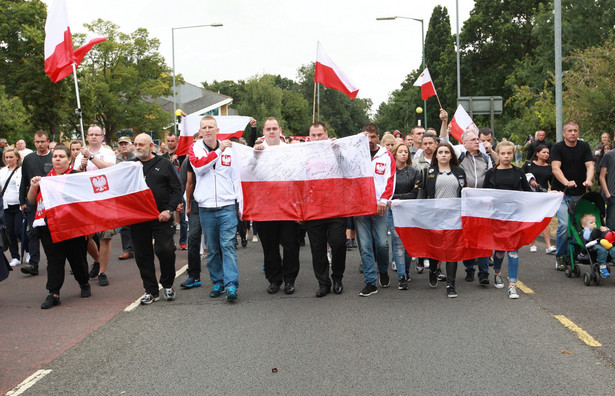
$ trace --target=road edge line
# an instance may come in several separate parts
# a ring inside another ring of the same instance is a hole
[[[53,370],[49,369],[40,369],[27,378],[18,385],[4,395],[7,396],[16,396],[21,394],[31,387],[37,382],[43,378]]]
[[[141,296],[139,298],[129,305],[124,309],[124,312],[130,312],[140,305]],[[175,278],[176,279],[185,272],[187,271],[188,265],[185,265],[176,271]],[[162,290],[162,285],[159,285],[159,290]]]
[[[586,344],[591,347],[600,347],[603,345],[595,339],[588,333],[584,330],[578,326],[564,315],[553,315],[555,319],[556,319],[563,325],[571,331],[576,334],[579,339],[580,339]]]

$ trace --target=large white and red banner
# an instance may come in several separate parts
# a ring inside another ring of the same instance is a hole
[[[250,121],[250,117],[244,116],[212,116],[216,121],[219,131],[217,138],[220,141],[229,139],[233,137],[238,138],[242,136],[246,127]],[[176,152],[177,156],[187,155],[189,149],[193,142],[193,135],[200,131],[200,120],[204,117],[199,115],[190,115],[181,117],[181,130],[178,142],[178,146]]]
[[[256,150],[240,144],[233,143],[233,166],[237,167],[241,180],[243,199],[243,218],[247,220],[262,221],[285,220],[311,220],[341,217],[369,215],[377,212],[373,174],[367,136],[358,135],[330,141],[320,141],[267,147],[263,150]]]
[[[346,74],[335,64],[325,51],[323,46],[318,41],[317,46],[317,57],[315,67],[315,83],[322,83],[325,87],[337,90],[354,99],[357,95],[359,90]]]
[[[483,249],[477,249],[471,248],[465,243],[461,217],[461,198],[393,200],[391,204],[395,228],[408,254],[413,257],[426,257],[442,261],[458,261],[482,257],[491,256],[491,251]]]
[[[53,241],[57,242],[76,237],[119,227],[157,219],[159,214],[152,192],[145,183],[141,162],[123,162],[111,167],[94,171],[42,178],[40,182],[40,187],[46,214],[47,222]]]
[[[394,200],[391,205],[396,230],[409,255],[416,257],[427,257],[443,261],[455,261],[490,256],[493,250],[514,251],[532,242],[544,229],[559,208],[562,198],[562,193],[543,193],[487,189],[475,189],[467,188],[462,190],[462,198],[415,200]]]
[[[557,211],[561,204],[563,193],[546,193],[485,189],[477,189],[467,188],[462,190],[462,209],[461,213],[464,232],[466,242],[469,247],[508,251],[516,250],[530,243],[543,231]]]
[[[48,11],[48,15],[45,26],[45,44],[44,48],[45,64],[45,71],[55,84],[73,72],[72,65],[78,66],[89,50],[96,44],[106,40],[105,38],[93,38],[84,45],[76,50],[73,50],[72,36],[69,24],[65,0],[54,0]]]

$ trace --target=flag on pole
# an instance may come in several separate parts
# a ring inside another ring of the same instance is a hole
[[[84,57],[95,44],[107,40],[104,38],[95,38],[76,50],[73,49],[72,36],[69,25],[66,5],[65,0],[55,0],[50,7],[48,11],[48,15],[45,26],[45,44],[44,48],[45,64],[45,71],[55,84],[73,72],[72,65],[78,66]]]
[[[237,167],[240,176],[243,199],[242,211],[244,220],[264,221],[283,220],[311,220],[376,214],[377,210],[376,194],[368,142],[366,135],[357,135],[334,140],[317,141],[300,144],[270,146],[261,151],[239,144],[232,143],[233,166]]]
[[[250,117],[244,116],[212,116],[216,121],[219,131],[217,137],[218,141],[227,140],[233,137],[238,138],[242,136],[246,127],[250,121]],[[176,155],[180,156],[188,154],[189,149],[193,142],[193,135],[200,131],[200,120],[204,117],[199,115],[189,115],[181,118],[181,130],[176,151]]]
[[[322,83],[325,87],[337,90],[345,94],[351,98],[356,98],[359,90],[346,74],[338,67],[326,53],[322,45],[318,41],[317,46],[317,57],[315,69],[315,83]]]
[[[461,137],[463,133],[467,130],[473,130],[478,134],[478,128],[472,120],[462,105],[458,105],[458,107],[450,123],[448,128],[450,133],[457,141],[462,142]]]
[[[421,88],[422,99],[425,100],[432,96],[437,95],[436,90],[427,67],[412,86],[420,86]]]
[[[96,171],[41,178],[40,186],[47,222],[53,241],[56,242],[114,228],[157,219],[159,214],[152,192],[145,183],[141,162],[128,161]]]
[[[561,205],[563,193],[545,193],[488,189],[476,189],[468,188],[462,190],[462,206],[461,213],[465,240],[470,247],[494,250],[514,251],[530,243],[544,230]]]
[[[470,248],[465,244],[461,218],[461,198],[444,198],[436,199],[393,200],[391,204],[395,228],[406,250],[411,257],[426,257],[442,261],[456,261],[491,256],[491,251],[482,249]]]

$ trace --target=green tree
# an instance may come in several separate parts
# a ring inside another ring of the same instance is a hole
[[[579,124],[585,140],[593,140],[598,141],[600,134],[606,131],[613,132],[615,121],[615,110],[613,106],[615,99],[615,40],[608,40],[604,45],[576,51],[571,56],[574,65],[564,76],[564,83],[567,89],[564,98],[564,114],[565,120],[574,120]]]
[[[170,122],[170,117],[153,98],[171,95],[172,76],[171,71],[158,51],[160,40],[150,37],[146,29],[140,28],[129,34],[120,32],[118,26],[110,22],[99,19],[84,26],[96,35],[106,37],[107,41],[96,45],[85,58],[80,68],[81,72],[80,86],[84,111],[84,119],[86,123],[96,122],[105,128],[107,141],[114,141],[116,132],[129,129],[137,133],[163,130]]]
[[[282,114],[283,90],[275,85],[275,77],[271,75],[265,75],[261,76],[256,76],[251,78],[245,83],[243,95],[237,108],[238,114],[254,117],[258,122],[261,127],[267,117],[276,117],[281,121],[283,132],[285,133],[286,125],[283,119]]]
[[[32,126],[30,120],[30,116],[23,105],[20,99],[16,97],[10,97],[6,94],[5,87],[0,84],[0,136],[7,139],[10,144],[14,144],[17,140],[22,139],[31,138]]]
[[[2,11],[0,15],[0,83],[6,87],[6,94],[10,97],[18,97],[29,113],[29,117],[34,128],[49,131],[61,125],[66,118],[72,116],[68,100],[69,93],[67,88],[72,82],[70,77],[56,84],[52,83],[44,71],[44,26],[47,15],[45,4],[39,0],[0,0],[0,7]],[[32,138],[28,132],[28,136],[19,136],[28,140]]]

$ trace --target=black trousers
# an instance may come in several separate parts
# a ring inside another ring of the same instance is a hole
[[[258,234],[263,248],[265,269],[265,274],[268,281],[280,284],[284,281],[288,283],[294,283],[299,271],[299,243],[297,238],[298,234],[298,224],[293,221],[266,221],[264,222],[258,222]],[[280,245],[282,246],[283,252],[283,259],[280,253]]]
[[[346,250],[346,234],[347,218],[334,218],[330,219],[326,219],[306,221],[307,232],[310,243],[314,273],[320,287],[331,287],[331,281],[329,277],[329,263],[327,257],[327,242],[331,248],[332,260],[331,266],[332,270],[331,278],[337,282],[341,282],[345,270]]]
[[[47,227],[43,227],[35,233],[37,233],[37,241],[39,236],[48,261],[47,268],[47,283],[46,287],[50,293],[59,294],[60,290],[63,285],[65,278],[65,263],[67,259],[73,272],[73,276],[81,286],[89,283],[88,267],[86,259],[87,249],[87,241],[85,237],[79,237],[53,243],[51,236]]]
[[[200,219],[198,203],[196,201],[192,201],[191,206],[191,211],[188,220],[189,225],[188,232],[188,269],[187,271],[190,278],[200,279],[201,269],[201,255],[200,251],[201,247],[201,241],[202,231]]]
[[[30,255],[30,260],[29,264],[34,267],[38,268],[39,263],[40,259],[40,252],[39,233],[32,227],[36,212],[36,205],[32,205],[28,203],[26,208],[27,228],[27,235],[29,240],[28,251]]]
[[[160,284],[165,288],[172,288],[175,276],[175,252],[173,240],[174,230],[172,218],[171,220],[163,223],[156,220],[131,225],[131,234],[133,243],[135,258],[142,279],[145,292],[154,295],[158,295],[159,291],[154,262],[154,254],[158,257],[160,268]],[[154,239],[154,243],[152,246],[152,239]]]

